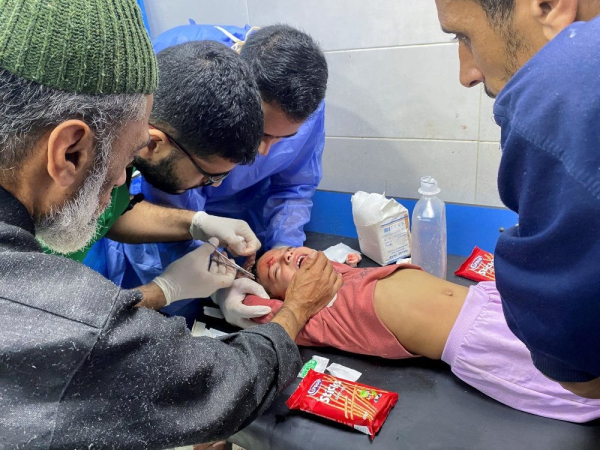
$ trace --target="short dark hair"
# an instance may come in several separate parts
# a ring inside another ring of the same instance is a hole
[[[171,135],[177,142],[200,158],[220,157],[238,164],[249,164],[254,161],[263,133],[263,117],[260,93],[247,65],[235,51],[220,43],[212,41],[192,41],[164,49],[157,56],[159,71],[159,85],[154,97],[154,103],[150,123]]]
[[[262,28],[250,34],[241,52],[241,56],[249,65],[257,82],[263,100],[268,103],[275,102],[290,119],[295,122],[303,122],[314,112],[325,97],[328,77],[328,69],[325,57],[319,46],[308,34],[287,25],[280,24]]]
[[[488,19],[493,26],[500,27],[504,26],[510,22],[513,13],[515,0],[475,0],[483,9]]]

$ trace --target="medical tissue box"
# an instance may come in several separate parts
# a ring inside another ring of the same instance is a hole
[[[359,191],[352,198],[352,209],[354,221],[357,231],[361,251],[372,260],[383,266],[393,263],[400,259],[411,255],[411,246],[409,216],[408,210],[394,199],[388,199],[384,195]]]

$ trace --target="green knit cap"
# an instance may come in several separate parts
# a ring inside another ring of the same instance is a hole
[[[140,93],[149,94],[155,91],[157,84],[157,66],[153,50],[144,26],[139,8],[135,0],[0,0],[0,67],[22,78],[50,87],[75,93],[96,94]]]

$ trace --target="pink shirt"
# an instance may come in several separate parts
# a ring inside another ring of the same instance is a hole
[[[389,359],[402,359],[416,356],[407,351],[384,325],[376,314],[373,306],[374,292],[377,281],[386,277],[398,270],[409,268],[419,269],[419,267],[407,264],[370,268],[352,268],[343,264],[333,263],[335,270],[343,275],[343,285],[337,295],[337,299],[331,307],[327,307],[311,318],[295,340],[299,345],[310,346],[329,346],[353,353],[377,356]],[[247,305],[266,305],[272,307],[272,313],[254,320],[259,323],[268,323],[283,304],[281,300],[261,298],[250,294],[243,302]]]

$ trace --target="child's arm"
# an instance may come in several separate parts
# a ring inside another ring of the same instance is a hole
[[[325,346],[330,344],[322,342],[313,338],[315,336],[322,336],[322,326],[321,311],[311,318],[297,336],[296,341],[297,344],[307,346]],[[252,319],[254,321],[260,324],[264,324],[270,322],[271,320],[283,305],[283,301],[276,299],[267,299],[252,295],[247,295],[243,302],[245,305],[252,306],[269,306],[271,309],[271,313],[264,316]]]
[[[279,310],[282,307],[283,303],[281,300],[275,299],[267,299],[254,295],[247,295],[243,301],[244,305],[251,306],[267,306],[271,308],[271,313],[267,314],[267,315],[252,319],[255,323],[264,324],[270,322],[274,316]]]

